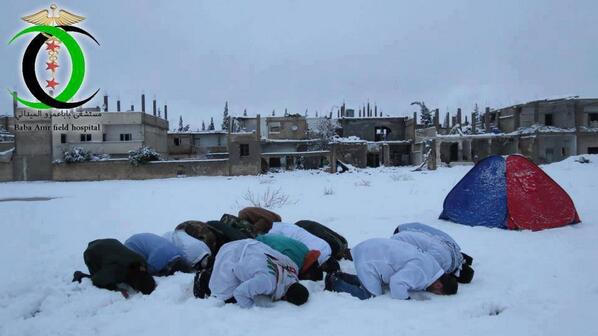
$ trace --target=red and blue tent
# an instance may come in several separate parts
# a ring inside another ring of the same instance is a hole
[[[449,193],[444,200],[443,211],[439,218],[467,225],[493,227],[507,229],[526,229],[535,231],[578,223],[580,220],[572,200],[566,192],[538,166],[526,158],[520,155],[510,155],[505,158],[501,156],[492,156],[478,162],[458,183]]]

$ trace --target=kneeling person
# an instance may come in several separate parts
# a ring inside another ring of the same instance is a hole
[[[318,264],[324,272],[334,272],[340,269],[338,262],[333,258],[331,258],[332,252],[331,246],[324,240],[311,233],[299,226],[288,223],[280,222],[274,222],[272,228],[269,232],[271,234],[276,234],[297,240],[303,243],[311,250],[316,250],[320,252],[320,256],[318,258]]]
[[[154,280],[147,270],[146,262],[142,256],[131,250],[115,239],[98,239],[89,243],[87,248],[84,253],[84,260],[89,270],[90,274],[85,274],[79,271],[75,272],[73,281],[81,282],[81,279],[85,277],[91,278],[93,285],[97,287],[110,290],[121,291],[125,297],[127,297],[125,284],[144,294],[149,294],[155,289],[156,285]]]
[[[398,226],[395,230],[392,238],[408,242],[433,255],[446,272],[454,275],[459,283],[471,283],[475,272],[471,266],[473,258],[462,252],[461,247],[451,236],[444,232],[431,226],[420,223],[406,223]]]
[[[163,236],[165,238],[177,247],[178,250],[182,253],[182,257],[186,265],[185,265],[188,271],[199,271],[211,267],[212,262],[211,251],[207,244],[203,241],[192,237],[182,230],[176,230],[165,233]]]
[[[357,276],[343,273],[329,274],[326,279],[326,289],[339,292],[346,292],[361,299],[365,299],[383,294],[385,285],[389,287],[391,297],[397,299],[410,299],[409,291],[426,291],[441,295],[457,294],[458,284],[454,277],[447,275],[433,257],[406,243],[390,239],[377,238],[367,240],[359,244],[352,249]]]
[[[144,257],[147,263],[149,273],[153,275],[162,276],[166,276],[171,275],[178,271],[189,271],[184,261],[182,252],[172,243],[165,238],[151,233],[140,233],[132,236],[125,241],[125,246]]]
[[[245,239],[224,244],[216,257],[213,269],[210,273],[206,271],[196,279],[195,286],[204,287],[208,284],[209,289],[204,288],[194,289],[194,293],[200,293],[200,297],[210,295],[226,302],[235,302],[245,309],[254,305],[255,298],[261,295],[270,296],[273,301],[284,300],[297,305],[302,305],[307,301],[309,294],[306,288],[298,282],[297,265],[286,256],[258,241],[251,239]],[[209,276],[209,283],[207,280],[205,275]]]
[[[254,228],[254,232],[257,234],[263,234],[268,232],[272,227],[273,222],[282,222],[281,216],[269,210],[263,208],[257,207],[247,207],[239,211],[238,216],[239,219],[246,220],[253,224]]]
[[[324,225],[314,221],[308,220],[301,220],[295,223],[295,225],[299,226],[314,235],[324,240],[330,245],[331,249],[331,256],[337,260],[345,259],[352,260],[351,254],[348,245],[347,240],[343,236]]]
[[[299,273],[298,275],[300,280],[308,280],[317,281],[323,279],[323,272],[317,262],[320,252],[316,250],[309,250],[306,245],[297,240],[276,234],[257,235],[256,239],[288,257],[298,266]]]

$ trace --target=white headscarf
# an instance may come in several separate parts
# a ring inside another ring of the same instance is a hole
[[[208,246],[202,241],[192,237],[182,230],[175,230],[164,234],[163,237],[173,243],[183,254],[183,256],[188,265],[192,267],[201,260],[208,255],[211,255],[211,252]]]

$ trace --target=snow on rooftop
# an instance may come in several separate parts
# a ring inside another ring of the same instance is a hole
[[[293,156],[307,155],[328,154],[331,152],[327,151],[323,150],[325,151],[297,151],[277,152],[269,152],[261,153],[261,155],[266,156],[280,156],[284,155]]]
[[[263,142],[272,143],[312,143],[321,141],[321,139],[275,139],[267,138],[263,138],[261,139],[265,141]]]
[[[596,127],[590,127],[582,126],[578,129],[582,132],[587,132],[598,133],[598,128]]]
[[[224,130],[207,130],[205,131],[169,131],[168,134],[177,134],[181,135],[190,134],[207,135],[212,134],[227,134],[228,132]]]
[[[573,133],[577,130],[574,128],[560,128],[552,126],[547,126],[538,124],[534,124],[533,126],[520,128],[513,132],[508,134],[528,135],[538,133]]]
[[[336,136],[332,138],[330,142],[333,143],[364,143],[368,141],[364,140],[363,140],[356,136],[342,137],[340,137]]]

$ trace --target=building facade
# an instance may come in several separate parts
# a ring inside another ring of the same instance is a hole
[[[199,158],[205,158],[218,157],[228,153],[228,137],[226,131],[199,131],[195,132],[168,132],[168,157],[172,159]]]
[[[14,136],[14,145],[15,149],[11,164],[12,168],[13,180],[52,180],[53,162],[61,161],[64,157],[64,153],[78,147],[82,148],[92,154],[108,158],[120,158],[127,157],[129,151],[138,149],[142,146],[150,147],[163,155],[167,155],[167,136],[168,122],[160,118],[140,112],[100,112],[99,109],[71,111],[38,111],[22,108],[17,108],[14,116],[8,118],[8,129]]]
[[[168,129],[168,121],[155,116],[139,112],[100,112],[84,114],[75,119],[76,112],[71,114],[61,114],[51,118],[52,132],[53,160],[59,160],[63,158],[64,152],[71,150],[76,147],[81,147],[94,154],[105,155],[114,158],[126,158],[130,150],[135,150],[143,146],[150,147],[165,157],[168,152],[166,136]]]
[[[476,122],[462,122],[460,112],[453,118],[445,118],[453,122],[440,126],[438,122],[438,110],[435,111],[434,123],[428,129],[418,124],[415,128],[413,152],[415,165],[428,158],[424,146],[431,150],[430,166],[435,167],[441,163],[475,162],[491,155],[523,154],[538,164],[560,161],[572,155],[591,154],[598,154],[598,99],[589,99],[574,97],[541,100],[495,109],[486,108]],[[472,121],[479,117],[472,115]]]

